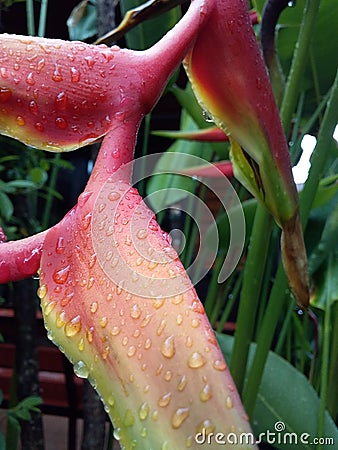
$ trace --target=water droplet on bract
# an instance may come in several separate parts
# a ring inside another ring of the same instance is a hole
[[[187,384],[187,380],[188,382],[186,375],[182,375],[182,376],[177,386],[178,391],[182,392],[185,388]]]
[[[167,338],[164,341],[161,346],[160,350],[163,356],[167,358],[171,358],[175,355],[176,351],[175,344],[174,336],[172,335]]]
[[[121,436],[121,428],[117,427],[118,428],[114,428],[113,433],[114,438],[118,441],[120,440]]]
[[[65,312],[63,311],[59,312],[58,312],[56,316],[56,324],[57,328],[62,328],[65,324]]]
[[[113,328],[111,330],[111,335],[115,336],[119,334],[121,330],[120,329],[118,326],[113,326]]]
[[[71,80],[73,82],[79,82],[80,80],[80,74],[79,70],[74,67],[72,67],[70,68]]]
[[[26,79],[26,83],[30,85],[34,85],[35,83],[35,81],[34,76],[32,72],[31,72],[27,75]]]
[[[180,408],[176,410],[172,417],[171,422],[173,428],[176,429],[180,428],[180,427],[184,421],[188,418],[189,414],[189,408]]]
[[[198,425],[196,431],[196,433],[203,433],[207,436],[214,432],[215,431],[215,427],[212,422],[208,419],[206,419]]]
[[[67,106],[68,100],[66,93],[63,91],[58,93],[55,99],[55,106],[57,110],[65,110]]]
[[[91,303],[90,307],[90,311],[93,313],[95,313],[98,309],[98,303],[96,302],[92,302],[94,303]]]
[[[288,7],[292,7],[291,8],[295,6],[295,0],[290,0],[292,1],[288,1]]]
[[[95,63],[95,61],[93,57],[91,56],[87,56],[84,58],[86,62],[88,67],[91,69],[92,69]]]
[[[132,346],[129,347],[127,352],[127,356],[130,357],[134,356],[136,352],[136,347],[132,345]]]
[[[114,149],[111,154],[114,159],[119,159],[121,154],[120,150],[118,149]]]
[[[58,116],[55,120],[55,124],[57,127],[58,128],[63,130],[67,128],[68,126],[68,124],[65,118],[59,117]]]
[[[207,384],[206,383],[200,392],[199,397],[202,402],[205,402],[212,398],[212,394],[210,385]]]
[[[108,198],[110,201],[114,201],[118,200],[121,196],[118,192],[113,191],[108,194]]]
[[[130,314],[133,319],[138,319],[141,315],[141,311],[138,305],[136,304],[135,304],[131,307]]]
[[[148,417],[149,411],[149,406],[147,402],[143,402],[140,407],[138,412],[140,420],[144,420]]]
[[[231,397],[229,396],[227,396],[226,401],[226,406],[228,409],[232,409],[233,407],[233,401]]]
[[[43,69],[45,65],[45,61],[43,57],[42,59],[39,60],[37,64],[37,71],[38,73]]]
[[[29,110],[33,115],[37,115],[38,113],[38,106],[36,102],[34,101],[36,100],[31,100],[29,103]]]
[[[38,288],[37,293],[38,297],[42,300],[46,295],[48,291],[48,289],[47,285],[44,284],[42,285]]]
[[[213,367],[217,370],[222,371],[226,370],[226,364],[224,360],[216,360],[215,362],[214,360]]]
[[[55,69],[52,76],[53,81],[58,82],[59,82],[63,81],[63,77],[61,73],[61,69],[59,65],[55,64]]]
[[[163,306],[165,299],[161,297],[158,297],[154,299],[152,304],[155,309],[159,309]]]
[[[158,399],[158,406],[163,407],[167,407],[169,404],[172,397],[172,395],[171,393],[167,393]]]
[[[188,366],[193,369],[202,367],[203,366],[206,364],[206,359],[198,352],[193,352],[190,356],[188,360]]]
[[[78,343],[78,348],[80,352],[84,351],[85,345],[84,340],[82,337]]]
[[[20,115],[16,117],[16,123],[20,126],[24,126],[25,124],[25,119],[21,116]]]
[[[179,294],[181,295],[178,295],[172,298],[171,302],[175,305],[176,305],[180,304],[183,300],[184,296],[183,298],[183,294]]]
[[[70,321],[65,324],[65,328],[64,329],[65,331],[65,335],[68,337],[72,337],[79,333],[81,329],[81,320],[79,315],[75,317]]]
[[[138,229],[136,236],[137,234],[137,238],[141,239],[141,240],[146,238],[148,234],[147,230],[145,229],[140,229],[139,231]]]
[[[4,103],[8,101],[11,97],[12,96],[12,92],[9,88],[5,87],[0,87],[0,103]]]
[[[86,335],[86,337],[89,343],[92,343],[93,339],[93,336],[94,328],[92,327],[89,328],[91,329],[87,330]]]
[[[202,113],[204,118],[206,122],[213,123],[214,121],[211,115],[207,110],[203,110],[203,112]]]
[[[104,317],[101,317],[99,322],[101,327],[104,328],[107,326],[108,322],[108,318],[106,316],[102,316]]]
[[[107,401],[111,408],[112,407],[113,407],[115,403],[115,398],[113,394],[112,394],[108,397]]]
[[[47,316],[50,314],[55,307],[56,306],[56,302],[54,301],[52,301],[48,303],[47,304],[44,308],[44,315]]]
[[[70,271],[70,265],[68,265],[66,266],[61,268],[54,271],[53,275],[53,279],[55,283],[59,284],[63,284],[67,281]]]
[[[55,250],[57,254],[63,254],[65,250],[65,241],[63,237],[61,236],[59,236],[57,240],[57,241],[56,245]]]

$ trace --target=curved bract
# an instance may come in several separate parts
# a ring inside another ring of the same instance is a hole
[[[309,286],[306,254],[298,216],[298,197],[292,174],[288,147],[267,72],[259,50],[248,13],[246,0],[215,2],[212,10],[208,17],[208,24],[199,33],[196,41],[185,59],[185,67],[194,91],[202,106],[214,120],[216,124],[228,134],[232,142],[231,153],[235,176],[242,182],[245,187],[263,203],[283,230],[283,247],[284,263],[291,286],[298,302],[304,307],[308,307],[309,295]]]

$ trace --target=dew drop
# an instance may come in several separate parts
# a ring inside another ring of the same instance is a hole
[[[111,335],[115,336],[119,334],[121,330],[120,329],[118,326],[113,326],[113,328],[111,330]]]
[[[144,343],[144,347],[145,349],[149,349],[151,347],[152,343],[152,342],[150,338],[147,338]]]
[[[61,268],[54,271],[53,275],[53,279],[55,283],[59,284],[63,284],[67,281],[70,271],[70,265],[68,265],[66,266]]]
[[[180,428],[183,422],[188,418],[189,414],[189,408],[178,408],[175,412],[172,417],[171,422],[173,428],[176,429]]]
[[[108,322],[108,318],[106,316],[102,316],[104,317],[101,317],[99,322],[101,327],[104,328],[107,326]]]
[[[160,336],[164,330],[167,324],[167,320],[166,319],[162,319],[162,320],[157,330],[157,335]]]
[[[91,327],[87,330],[86,335],[87,341],[90,343],[92,343],[93,339],[93,335],[94,329],[95,328]]]
[[[91,303],[90,307],[90,311],[93,313],[95,313],[98,309],[98,303],[96,302],[92,302],[94,303]]]
[[[7,71],[5,67],[1,67],[0,70],[1,77],[5,79],[9,77],[8,76]]]
[[[193,352],[190,356],[188,360],[188,366],[193,369],[202,367],[203,366],[206,364],[206,359],[198,352]]]
[[[202,402],[205,402],[211,399],[212,398],[212,394],[210,385],[206,383],[200,392],[199,397]]]
[[[147,402],[143,402],[140,407],[138,412],[140,420],[144,420],[148,417],[149,411],[149,406]]]
[[[37,71],[39,72],[43,69],[45,65],[45,61],[43,57],[42,59],[38,61],[37,66]]]
[[[227,370],[226,369],[226,364],[224,360],[216,360],[215,362],[214,360],[213,366],[216,370],[221,371]]]
[[[157,297],[157,298],[153,300],[153,306],[155,309],[159,309],[163,306],[165,299],[161,297]]]
[[[35,129],[40,132],[43,132],[44,130],[44,125],[40,122],[36,122],[34,125]]]
[[[65,324],[65,312],[63,311],[59,312],[58,312],[56,316],[56,327],[58,328],[62,328]]]
[[[143,263],[144,259],[140,257],[138,257],[136,261],[136,265],[139,266]]]
[[[56,127],[63,130],[67,128],[68,126],[68,124],[65,118],[59,117],[58,116],[55,120],[55,123]]]
[[[133,319],[138,319],[140,317],[141,313],[141,311],[138,305],[136,304],[134,304],[131,308],[130,314]]]
[[[68,337],[72,337],[79,333],[81,329],[81,319],[79,315],[75,317],[70,321],[65,324],[65,329],[64,327],[65,333],[65,335]]]
[[[185,388],[187,384],[187,380],[188,382],[186,375],[182,375],[177,387],[178,391],[182,392]]]
[[[193,320],[192,318],[191,325],[194,328],[198,328],[200,325],[200,320],[195,318]]]
[[[20,126],[24,126],[25,124],[25,119],[21,116],[20,115],[16,117],[16,123]]]
[[[132,346],[129,347],[127,352],[127,356],[130,357],[134,356],[136,352],[136,347],[132,345]]]
[[[227,396],[226,401],[226,406],[228,409],[232,409],[233,407],[233,401],[231,397],[229,396]]]
[[[70,68],[71,80],[73,82],[79,82],[80,80],[80,74],[79,70],[74,67],[72,67]]]
[[[47,285],[44,284],[42,285],[38,288],[37,293],[38,297],[42,300],[46,295],[48,291],[48,289]]]
[[[56,302],[54,301],[52,301],[48,303],[47,304],[44,309],[44,312],[45,316],[48,316],[52,311],[55,307],[56,306]]]
[[[118,192],[113,191],[108,194],[108,198],[110,201],[114,201],[118,200],[121,196]]]
[[[107,401],[111,408],[112,407],[113,407],[115,403],[115,398],[113,394],[111,394],[110,396],[109,394]]]
[[[59,65],[55,64],[55,69],[52,76],[53,81],[58,82],[59,82],[63,81],[63,77],[61,73],[61,69]]]
[[[158,266],[158,263],[154,261],[150,261],[148,265],[148,267],[151,271],[152,270]]]
[[[177,325],[181,325],[183,322],[183,318],[182,314],[178,314],[176,318],[176,321]]]
[[[214,432],[215,431],[215,427],[212,422],[208,419],[206,419],[197,426],[196,433],[202,433],[206,435],[207,436]]]
[[[65,110],[67,106],[68,102],[68,99],[66,93],[63,91],[62,91],[58,93],[55,99],[55,106],[57,110]]]
[[[11,97],[12,96],[12,92],[9,88],[5,87],[0,87],[0,103],[4,103],[8,101]]]
[[[26,83],[30,85],[34,85],[35,83],[34,76],[32,72],[31,72],[27,75],[26,79]]]
[[[176,296],[172,299],[172,303],[175,305],[179,305],[178,304],[182,303],[184,296],[183,298],[183,294],[181,294]]]
[[[167,393],[165,394],[159,398],[157,404],[161,407],[167,407],[171,401],[172,395],[171,393]]]
[[[61,236],[59,236],[57,240],[57,241],[56,245],[55,250],[57,254],[63,254],[65,250],[65,242],[63,237]]]
[[[167,370],[164,375],[164,376],[165,381],[169,381],[168,382],[172,379],[173,373],[169,370]]]
[[[80,352],[84,351],[85,345],[84,340],[82,337],[78,343],[78,348]]]
[[[175,355],[176,351],[175,344],[174,336],[172,335],[167,338],[164,341],[161,346],[160,350],[163,356],[170,359],[171,358]]]
[[[147,230],[145,229],[140,229],[139,231],[138,229],[136,236],[137,234],[137,238],[141,239],[141,240],[146,238],[148,234]]]

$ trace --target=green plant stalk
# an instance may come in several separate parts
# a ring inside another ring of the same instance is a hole
[[[294,305],[293,298],[287,310],[287,312],[283,322],[281,330],[279,333],[278,340],[274,350],[276,353],[281,355],[282,353],[283,348],[285,344],[287,331],[289,328],[292,315],[294,311]]]
[[[332,305],[330,301],[327,301],[324,317],[323,330],[323,336],[322,355],[320,377],[320,402],[319,407],[318,428],[317,437],[323,437],[325,433],[325,412],[327,404],[328,383],[330,352],[331,319],[331,309]],[[328,278],[326,290],[327,292],[327,300],[331,299],[332,295],[333,285],[332,287],[333,281],[331,275],[332,271],[330,267],[332,263],[332,254],[330,254],[328,264]],[[322,448],[322,445],[318,444],[318,449]]]
[[[45,36],[46,22],[47,18],[48,0],[42,0],[41,2],[40,15],[39,19],[38,36],[43,37]]]
[[[293,114],[295,110],[298,99],[302,77],[309,53],[311,39],[314,33],[314,29],[320,4],[320,0],[307,0],[301,25],[298,40],[295,49],[284,96],[280,112],[283,126],[286,135],[288,136]]]
[[[226,255],[227,254],[219,252],[217,256],[214,264],[212,276],[209,286],[208,291],[207,297],[204,305],[206,313],[209,318],[211,317],[216,300],[219,287],[217,280],[218,280],[219,273],[224,262]]]
[[[59,168],[57,164],[54,164],[52,168],[51,173],[49,185],[50,189],[48,190],[44,212],[42,220],[42,229],[45,230],[49,225],[49,221],[53,204],[54,197],[52,191],[55,190]],[[61,158],[61,154],[59,153],[54,155],[54,162],[58,162]]]
[[[230,368],[235,383],[239,392],[242,392],[244,381],[250,344],[253,338],[255,319],[261,291],[272,228],[272,218],[263,206],[258,205],[255,216],[249,249],[245,265],[244,274],[235,334],[234,347]]]
[[[338,410],[337,400],[338,396],[338,386],[337,382],[338,376],[338,321],[333,319],[332,324],[332,341],[330,362],[329,375],[328,387],[327,396],[327,407],[333,418],[337,416]],[[333,317],[338,317],[338,300],[332,304],[333,313]]]
[[[34,10],[34,5],[33,0],[26,0],[26,7],[27,25],[27,29],[28,35],[33,36],[35,35],[35,29]]]
[[[227,321],[238,295],[242,284],[242,276],[243,272],[240,272],[240,273],[236,281],[234,288],[232,292],[232,297],[228,299],[228,302],[227,302],[222,314],[219,324],[216,331],[220,334],[223,330],[224,326]],[[230,289],[227,289],[227,294],[229,290]],[[231,285],[229,282],[229,286]]]
[[[248,378],[243,397],[244,405],[249,416],[253,413],[260,384],[266,360],[280,315],[285,302],[285,297],[288,290],[287,280],[285,274],[282,264],[280,262],[270,297],[263,323],[258,337],[256,351]],[[325,166],[328,156],[328,152],[326,151],[332,140],[333,131],[336,124],[336,107],[338,100],[338,75],[337,73],[318,136],[317,144],[313,155],[311,167],[308,178],[301,195],[300,211],[303,228],[305,228],[308,218],[312,203],[316,193],[322,172]]]

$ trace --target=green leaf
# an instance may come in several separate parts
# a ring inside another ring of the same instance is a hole
[[[274,448],[286,450],[303,449],[303,450],[312,449],[316,446],[310,444],[315,437],[318,424],[317,420],[319,411],[319,399],[316,392],[305,376],[285,360],[270,350],[264,371],[256,405],[251,423],[257,438],[261,432],[266,437],[262,439],[267,443],[267,432],[275,433],[275,440],[270,442]],[[225,358],[230,361],[233,347],[234,337],[222,334],[216,335]],[[325,437],[334,439],[334,442],[338,442],[338,431],[330,415],[326,411],[325,418]],[[257,344],[251,343],[248,364],[250,369]],[[287,433],[296,433],[291,437],[298,439],[297,445],[289,442]],[[278,433],[275,428],[277,423],[285,425],[285,430]],[[333,445],[323,445],[322,449],[332,450]],[[308,442],[301,442],[301,437]],[[288,442],[284,445],[284,439]]]
[[[1,430],[0,431],[0,450],[6,450],[6,446],[5,437]]]
[[[18,446],[19,437],[20,431],[20,425],[18,421],[14,416],[8,415],[7,418],[8,419],[6,437],[6,450],[17,450]]]
[[[331,200],[331,199],[338,191],[338,174],[324,178],[320,181],[312,207],[314,209],[322,206],[326,203]]]
[[[70,16],[67,21],[68,30],[69,34],[71,40],[80,40],[84,41],[96,35],[97,33],[97,21],[96,8],[93,1],[84,0],[77,5],[73,10]]]
[[[48,177],[48,176],[47,172],[43,169],[39,167],[35,167],[29,170],[29,177],[32,182],[39,186],[42,186],[47,181]]]
[[[16,189],[36,189],[36,184],[33,182],[29,180],[15,180],[7,182],[7,186],[12,190],[9,191],[14,193]]]
[[[0,216],[4,218],[5,221],[9,221],[12,216],[14,211],[14,207],[13,204],[10,199],[6,193],[0,191]]]

